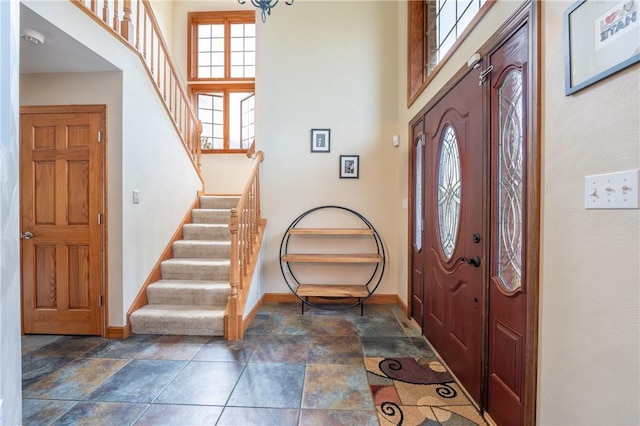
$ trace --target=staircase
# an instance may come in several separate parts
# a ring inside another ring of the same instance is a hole
[[[173,257],[161,263],[161,280],[150,284],[146,289],[148,304],[132,313],[130,319],[133,334],[156,334],[218,336],[224,336],[224,314],[230,290],[230,236],[228,225],[230,209],[237,206],[239,198],[227,196],[200,196],[200,208],[192,210],[192,223],[183,225],[183,240],[175,241],[172,247]]]

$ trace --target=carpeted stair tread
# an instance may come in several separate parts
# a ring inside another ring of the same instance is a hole
[[[223,323],[225,306],[176,305],[153,304],[144,306],[132,313],[130,318],[133,333],[140,334],[196,335],[209,336],[220,336],[224,335]]]
[[[161,275],[163,279],[194,280],[229,280],[230,259],[214,259],[192,258],[171,258],[161,262]]]
[[[223,258],[229,258],[231,245],[230,241],[206,240],[178,240],[173,243],[173,258],[206,258],[210,259]]]
[[[230,213],[230,209],[193,209],[192,212],[192,223],[228,224]]]
[[[205,209],[229,209],[236,208],[239,200],[239,196],[216,196],[206,195],[200,197],[200,208]]]
[[[207,305],[209,306],[218,305],[225,305],[228,299],[230,291],[230,285],[228,281],[188,280],[161,280],[150,284],[147,288],[147,296],[149,304]]]
[[[228,228],[228,224],[191,223],[190,223],[183,225],[183,239],[188,240],[230,240],[231,236]]]

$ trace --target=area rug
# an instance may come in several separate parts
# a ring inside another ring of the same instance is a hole
[[[445,367],[435,358],[392,358],[364,357],[369,383],[381,426],[395,425],[399,426],[436,425],[486,425],[482,417],[463,392]]]

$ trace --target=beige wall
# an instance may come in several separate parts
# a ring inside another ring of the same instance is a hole
[[[369,3],[342,1],[338,2],[309,1],[296,3],[292,6],[278,5],[265,24],[258,24],[258,75],[256,81],[257,148],[265,152],[262,174],[263,213],[268,220],[264,246],[263,287],[266,293],[290,293],[281,275],[279,263],[279,246],[285,230],[298,215],[313,207],[335,204],[351,208],[366,216],[377,229],[386,243],[389,257],[388,269],[378,293],[394,295],[405,291],[407,280],[398,278],[398,269],[406,261],[398,256],[399,244],[406,231],[397,227],[397,218],[407,213],[402,209],[398,189],[399,166],[402,160],[402,151],[392,146],[392,135],[397,132],[396,103],[397,96],[396,37],[396,2],[379,1]],[[310,153],[310,132],[311,128],[331,128],[331,153]],[[339,179],[339,157],[342,153],[360,155],[360,179]],[[332,226],[329,219],[322,225]],[[320,271],[315,279],[323,279]]]
[[[572,4],[571,0],[543,3],[543,42],[542,191],[542,220],[540,328],[539,420],[541,424],[640,424],[640,331],[639,324],[640,302],[640,210],[584,210],[584,179],[587,175],[640,168],[640,65],[636,65],[569,97],[564,96],[563,16],[563,12]]]

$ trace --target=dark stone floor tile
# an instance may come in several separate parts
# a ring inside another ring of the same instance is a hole
[[[258,315],[269,315],[275,312],[278,306],[278,302],[266,302],[261,306],[258,312]]]
[[[146,346],[153,341],[155,336],[143,335],[134,335],[126,339],[112,339],[106,340],[101,344],[84,354],[83,357],[104,358],[131,359],[137,356],[144,350]]]
[[[370,411],[334,410],[315,409],[313,410],[306,409],[302,409],[300,415],[299,426],[316,426],[320,425],[343,426],[376,426],[380,425],[376,410]]]
[[[363,350],[363,355],[366,357],[419,357],[421,352],[417,350],[408,337],[395,337],[391,336],[379,337],[366,337],[361,337],[361,339]]]
[[[147,408],[147,404],[116,403],[107,402],[79,402],[69,410],[53,424],[57,426],[67,425],[80,426],[84,425],[99,426],[128,425],[133,423],[143,411]]]
[[[294,426],[298,425],[299,409],[254,408],[240,407],[226,407],[219,419],[217,426],[237,426],[241,425],[246,426]]]
[[[79,358],[59,368],[50,374],[35,382],[23,390],[23,397],[28,398],[68,400],[82,400],[90,393],[116,372],[128,363],[128,360],[122,360],[95,358]]]
[[[363,365],[326,365],[314,364],[307,365],[305,382],[302,400],[302,408],[315,409],[354,410],[375,410],[367,379],[367,373]]]
[[[31,352],[49,344],[55,341],[64,337],[65,336],[43,335],[23,335],[21,338],[21,345],[22,355],[25,355]]]
[[[355,336],[358,334],[352,317],[342,316],[337,317],[331,316],[321,316],[317,315],[312,317],[312,334],[316,335],[318,334],[322,335],[345,336]]]
[[[75,402],[69,401],[46,400],[30,399],[23,398],[22,403],[22,416],[23,426],[40,425],[49,425],[63,414],[76,403]]]
[[[248,335],[304,335],[308,334],[312,326],[312,316],[292,315],[286,315],[275,313],[269,316],[261,315],[256,316],[251,324],[244,334]]]
[[[210,361],[233,362],[247,362],[251,356],[255,347],[255,343],[246,339],[234,341],[228,341],[221,338],[215,338],[204,346],[202,348],[193,359],[195,361]]]
[[[72,357],[59,357],[37,356],[26,355],[22,357],[22,388],[24,389],[28,386],[40,380],[46,376],[74,360]]]
[[[207,343],[212,339],[208,337],[198,336],[171,336],[163,336],[151,344],[146,346],[144,350],[136,357],[140,359],[175,360],[191,360],[202,348]]]
[[[272,408],[299,408],[301,402],[303,385],[305,377],[305,364],[273,363],[254,363],[250,362],[246,366],[227,404],[229,406],[236,406]]]
[[[146,402],[150,404],[161,392],[177,375],[185,367],[185,362],[179,361],[144,360],[133,360],[110,378],[89,395],[86,399],[92,401]]]
[[[310,337],[309,352],[307,358],[308,364],[362,364],[363,360],[362,346],[358,337],[354,336],[330,336],[319,335]]]
[[[436,357],[435,353],[430,345],[424,337],[409,337],[410,340],[416,348],[420,353],[419,357]]]
[[[186,366],[157,398],[155,402],[171,404],[216,405],[225,405],[244,368],[244,364],[224,362],[199,362],[193,361]]]
[[[359,336],[398,336],[402,337],[406,336],[405,331],[395,317],[382,317],[367,316],[363,317],[357,317],[353,319]]]
[[[152,404],[135,423],[136,426],[147,426],[170,425],[181,426],[188,425],[192,426],[201,425],[215,425],[224,407],[220,406],[175,405],[157,404]]]
[[[272,315],[256,315],[253,319],[251,325],[247,328],[245,332],[245,336],[256,335],[267,335],[278,334],[281,329],[280,320],[278,316]]]
[[[313,315],[336,316],[346,316],[351,317],[360,316],[361,310],[360,305],[346,304],[318,304],[317,306],[313,306],[306,304],[305,307],[305,315]],[[365,310],[367,309],[365,306]]]
[[[301,314],[301,302],[290,302],[288,303],[279,303],[274,312],[276,314],[282,315],[283,314]]]
[[[309,346],[309,337],[305,336],[287,335],[274,335],[267,338],[260,339],[258,343],[256,343],[255,348],[250,360],[251,362],[294,363],[306,363]]]
[[[65,336],[29,353],[33,356],[73,357],[81,356],[103,343],[104,343],[105,339],[98,337],[69,336]]]

